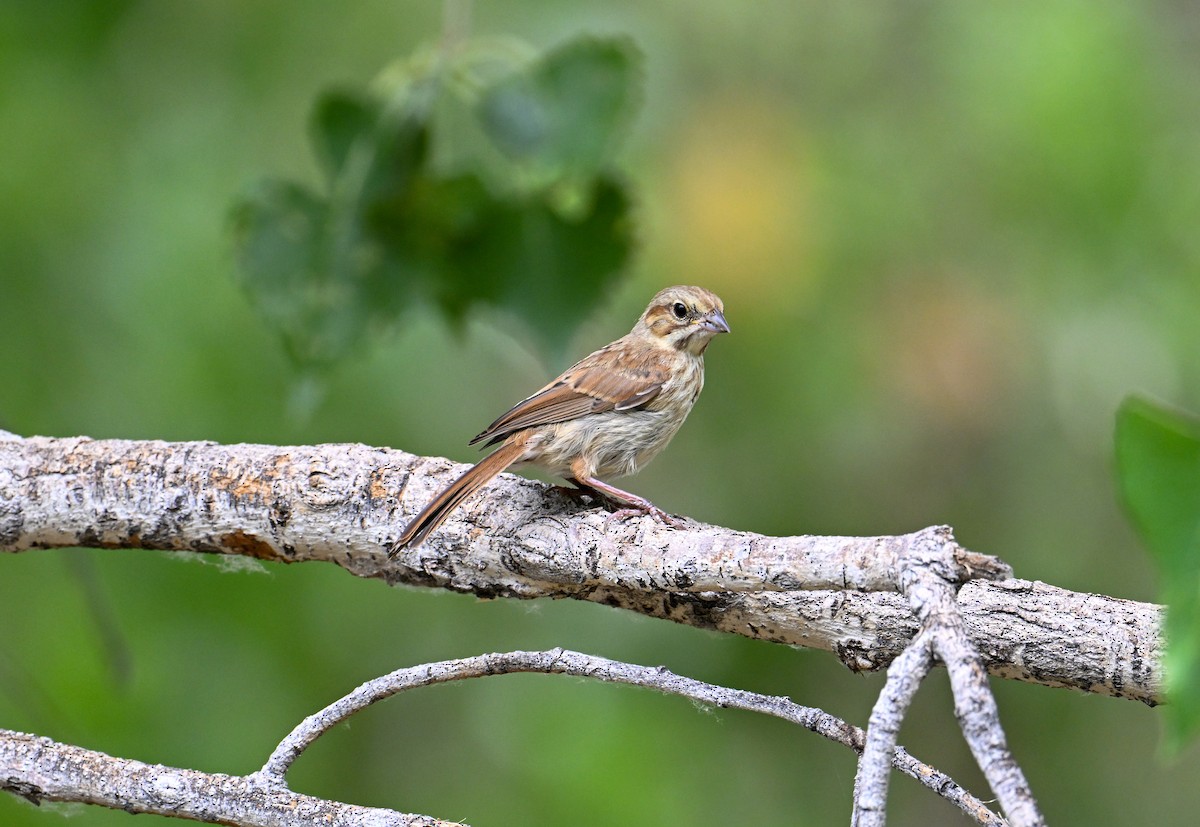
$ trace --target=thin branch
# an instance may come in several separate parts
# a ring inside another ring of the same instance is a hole
[[[282,787],[287,770],[301,753],[324,733],[371,704],[409,689],[457,680],[503,674],[532,672],[578,676],[653,689],[665,694],[678,695],[709,706],[740,709],[774,716],[801,726],[832,741],[860,752],[865,734],[857,727],[818,709],[800,706],[785,697],[769,696],[709,684],[675,674],[664,668],[639,666],[561,649],[548,651],[496,653],[400,669],[367,682],[306,719],[285,737],[256,775],[264,785]],[[999,826],[1007,823],[943,773],[911,757],[904,749],[892,748],[888,763],[954,804],[979,824]]]
[[[295,793],[281,787],[263,785],[255,776],[232,776],[171,767],[115,757],[33,735],[0,729],[0,788],[37,804],[46,801],[88,803],[135,813],[147,813],[239,827],[363,827],[465,827],[457,822],[335,802]]]
[[[645,687],[720,708],[736,708],[782,718],[859,752],[863,747],[863,731],[821,710],[800,706],[787,699],[721,687],[679,676],[663,668],[637,666],[559,649],[545,652],[517,652],[493,654],[402,669],[366,683],[305,720],[279,744],[260,771],[245,777],[212,774],[132,761],[22,733],[0,730],[0,788],[39,804],[42,800],[82,802],[142,813],[151,813],[222,824],[286,827],[316,824],[372,824],[411,827],[454,827],[455,823],[422,816],[332,802],[290,792],[283,777],[296,758],[323,733],[372,703],[407,689],[468,678],[522,672],[565,674]],[[1002,827],[1006,822],[942,772],[913,758],[902,748],[892,748],[889,763],[958,807],[978,824]]]
[[[948,669],[955,702],[955,713],[964,736],[989,785],[996,794],[1002,809],[1015,827],[1044,827],[1045,823],[1026,777],[1010,751],[999,718],[999,710],[976,652],[966,636],[959,616],[944,621],[948,634],[934,636],[934,650]]]
[[[0,439],[0,552],[79,545],[238,554],[282,562],[327,560],[358,576],[495,597],[581,599],[747,637],[828,650],[856,670],[883,669],[900,653],[918,630],[910,606],[898,592],[899,562],[923,533],[874,538],[770,537],[691,522],[684,532],[663,528],[648,518],[612,522],[603,511],[581,507],[539,483],[505,474],[465,505],[422,547],[390,562],[383,553],[403,525],[463,466],[354,444],[296,447],[14,437]],[[948,581],[962,584],[958,601],[967,629],[989,672],[997,676],[1155,703],[1163,701],[1161,606],[1073,592],[1029,581],[969,579],[1008,577],[1004,563],[954,547],[954,555],[939,562]]]
[[[923,631],[917,635],[910,645],[889,667],[887,680],[871,712],[865,738],[865,744],[859,761],[854,784],[854,808],[852,816],[852,827],[883,827],[886,821],[886,804],[890,773],[901,723],[923,680],[933,664],[932,648],[928,634]]]
[[[801,706],[788,699],[716,686],[677,675],[662,667],[643,667],[559,649],[548,651],[493,654],[402,669],[368,682],[303,721],[278,745],[261,770],[246,777],[211,774],[118,758],[44,738],[0,729],[0,788],[39,804],[43,800],[90,803],[137,813],[150,813],[242,827],[288,827],[317,824],[365,824],[401,827],[458,827],[457,823],[381,809],[360,807],[296,794],[287,789],[283,776],[297,757],[322,734],[370,704],[407,689],[468,678],[523,672],[564,674],[645,687],[719,708],[735,708],[779,717],[859,752],[863,749],[864,731],[820,710]],[[1001,827],[1008,823],[942,772],[913,758],[903,748],[893,747],[889,764],[949,801],[978,824]]]

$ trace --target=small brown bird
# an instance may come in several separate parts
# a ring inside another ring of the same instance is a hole
[[[486,441],[485,447],[500,443],[499,447],[438,494],[406,528],[388,555],[419,545],[467,498],[504,470],[516,464],[533,464],[563,478],[578,488],[623,507],[617,514],[644,512],[664,523],[678,527],[681,523],[642,497],[623,491],[601,479],[633,474],[665,447],[687,417],[704,384],[703,354],[712,337],[729,331],[720,297],[695,285],[665,288],[654,297],[630,333],[585,357],[536,393],[517,404],[473,439],[470,444]]]

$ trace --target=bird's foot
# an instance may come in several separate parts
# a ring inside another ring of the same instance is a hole
[[[602,496],[593,490],[574,485],[570,486],[552,485],[551,490],[556,493],[565,496],[579,504],[586,499],[595,499]]]
[[[686,527],[686,522],[647,502],[645,507],[632,507],[622,504],[615,504],[624,506],[611,511],[606,521],[606,525],[613,520],[621,520],[635,516],[649,516],[658,522],[674,529],[682,529]]]
[[[678,518],[666,512],[644,498],[623,490],[592,477],[577,477],[569,479],[583,491],[596,496],[612,512],[606,521],[606,526],[612,519],[623,519],[630,516],[641,515],[650,515],[656,522],[678,529],[686,528],[686,524]]]

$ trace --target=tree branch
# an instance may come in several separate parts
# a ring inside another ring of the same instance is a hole
[[[463,467],[445,460],[352,444],[290,447],[0,436],[0,552],[68,546],[157,549],[246,555],[281,562],[327,560],[358,576],[495,597],[582,599],[747,637],[829,650],[854,670],[885,668],[911,640],[919,625],[900,590],[898,562],[923,533],[884,537],[770,537],[692,522],[684,532],[663,527],[648,518],[614,521],[600,509],[583,507],[540,483],[505,474],[464,506],[424,545],[389,562],[384,552],[404,524]],[[991,675],[1155,703],[1162,702],[1162,607],[1013,579],[1003,562],[956,547],[941,575],[962,586],[956,598],[969,636]]]
[[[295,794],[286,788],[285,775],[295,759],[324,733],[373,703],[409,689],[463,679],[524,672],[571,675],[648,688],[719,708],[735,708],[779,717],[854,750],[862,751],[864,731],[820,710],[801,706],[788,699],[721,687],[682,677],[662,668],[638,666],[560,649],[548,651],[496,653],[400,669],[366,683],[304,720],[278,745],[260,771],[244,777],[204,773],[122,759],[31,735],[0,729],[0,788],[37,803],[46,800],[90,803],[140,813],[151,813],[244,827],[325,824],[364,824],[412,827],[459,827],[456,823],[375,808],[358,807]],[[893,746],[884,760],[950,802],[978,824],[1000,827],[1008,823],[943,773]]]
[[[854,784],[854,808],[851,827],[882,827],[886,821],[886,803],[892,762],[890,758],[895,751],[899,730],[905,714],[934,661],[928,634],[922,631],[889,667],[887,680],[871,712],[863,750],[859,761]]]
[[[284,738],[256,776],[266,785],[283,786],[285,774],[300,754],[323,734],[371,704],[413,688],[464,679],[525,672],[568,675],[649,688],[670,695],[678,695],[709,706],[740,709],[779,717],[856,751],[862,751],[864,731],[822,710],[800,706],[789,699],[722,687],[679,676],[662,667],[639,666],[561,649],[548,651],[496,653],[401,669],[367,682],[306,719]],[[952,803],[981,825],[1004,825],[1004,821],[945,774],[917,760],[901,748],[892,747],[884,760]]]
[[[932,658],[935,654],[947,668],[955,703],[955,712],[966,741],[1008,818],[1017,827],[1044,827],[1044,821],[1021,768],[1010,753],[999,718],[999,712],[977,652],[968,637],[952,584],[945,579],[946,562],[955,547],[948,531],[927,530],[901,565],[900,579],[904,593],[921,624],[921,632],[889,669],[888,682],[872,712],[866,747],[856,780],[855,823],[858,827],[883,827],[887,785],[886,768],[876,757],[881,750],[891,751],[899,725],[921,681],[928,672]]]
[[[375,827],[464,827],[457,822],[335,802],[293,793],[285,788],[263,784],[258,778],[212,774],[115,757],[33,735],[0,729],[0,789],[19,795],[35,804],[45,801],[89,803],[135,813],[148,813],[240,827],[310,827],[317,824],[341,827],[368,825]]]

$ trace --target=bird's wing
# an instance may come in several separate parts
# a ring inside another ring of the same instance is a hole
[[[630,410],[645,406],[657,396],[666,379],[666,370],[645,359],[629,359],[630,353],[619,341],[588,356],[536,393],[513,407],[472,440],[471,444],[486,440],[488,445],[497,443],[516,431],[531,427],[567,421],[590,414],[613,410]]]

